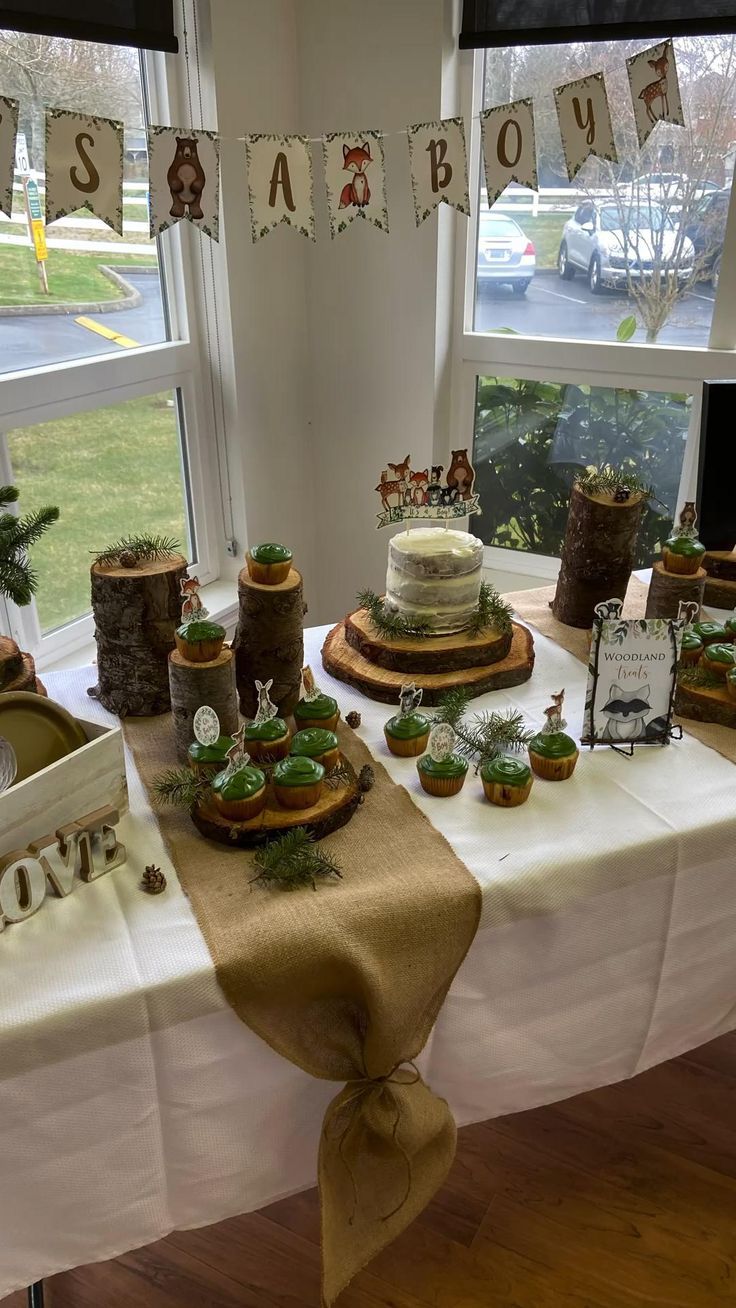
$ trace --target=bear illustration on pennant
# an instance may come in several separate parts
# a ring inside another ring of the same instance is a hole
[[[198,155],[198,147],[196,138],[176,137],[176,152],[167,173],[167,182],[172,198],[172,204],[169,212],[172,217],[178,219],[186,216],[195,220],[201,220],[204,216],[201,201],[202,193],[206,184],[206,175]]]

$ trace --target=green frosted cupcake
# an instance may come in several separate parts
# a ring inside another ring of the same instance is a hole
[[[215,773],[227,765],[227,751],[232,748],[234,742],[232,737],[221,735],[216,742],[209,744],[203,744],[197,740],[193,741],[188,750],[189,763],[193,770],[198,772]]]
[[[215,805],[224,816],[236,821],[246,821],[260,814],[265,806],[266,796],[265,775],[260,769],[245,763],[231,770],[220,771],[212,780],[212,792]]]
[[[340,714],[337,702],[334,698],[321,692],[311,699],[303,698],[298,701],[294,709],[294,716],[298,729],[320,727],[333,731],[335,730]]]
[[[725,682],[730,671],[736,667],[736,646],[732,643],[714,643],[706,646],[700,658],[700,666]]]
[[[409,757],[421,755],[426,750],[431,723],[430,719],[420,712],[411,712],[406,714],[398,714],[389,719],[384,726],[384,736],[389,749],[395,756]]]
[[[533,736],[528,746],[531,768],[536,775],[546,780],[561,781],[569,778],[574,771],[579,755],[579,751],[574,740],[563,731],[543,732]]]
[[[680,663],[684,666],[691,666],[698,663],[704,648],[703,641],[694,631],[686,629],[683,633],[681,642]]]
[[[724,626],[729,638],[734,641],[736,641],[736,612],[725,620]]]
[[[481,779],[486,797],[494,805],[507,807],[518,806],[526,801],[532,788],[533,780],[531,769],[520,759],[505,755],[500,755],[483,763],[480,770]]]
[[[246,560],[249,574],[252,580],[260,584],[269,585],[279,584],[287,579],[291,568],[292,558],[292,551],[282,544],[274,542],[268,542],[253,546],[246,555]]]
[[[662,552],[662,559],[664,567],[667,572],[683,575],[694,575],[698,570],[706,551],[704,545],[695,537],[688,535],[678,535],[669,538],[664,544]]]
[[[275,797],[281,806],[291,809],[306,809],[314,806],[319,800],[322,790],[325,768],[319,761],[303,755],[290,755],[275,765],[272,776]]]
[[[290,732],[285,720],[277,716],[260,723],[252,722],[245,728],[244,737],[248,752],[256,762],[270,763],[282,759],[289,753],[290,743]]]
[[[692,630],[702,641],[705,646],[715,643],[724,642],[728,640],[728,634],[724,625],[716,621],[710,620],[705,620],[692,624]]]
[[[190,662],[208,662],[217,659],[222,649],[226,633],[225,628],[219,624],[207,618],[185,620],[175,631],[175,643],[180,654]]]
[[[417,768],[421,785],[426,792],[434,796],[441,797],[453,796],[462,789],[468,770],[468,760],[457,754],[453,753],[440,759],[436,759],[429,753],[418,759]]]
[[[329,772],[335,767],[339,759],[338,739],[334,732],[321,728],[307,728],[296,733],[291,741],[290,754],[307,757],[317,760]]]

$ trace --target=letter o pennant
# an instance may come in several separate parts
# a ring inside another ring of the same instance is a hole
[[[313,197],[313,179],[312,162],[308,138],[298,135],[253,134],[245,137],[251,221],[251,235],[254,243],[282,223],[286,223],[312,240],[316,239]]]
[[[531,99],[524,99],[492,108],[480,114],[486,184],[489,207],[493,205],[505,188],[513,181],[537,190],[537,178],[533,104]]]
[[[123,178],[123,123],[114,120],[77,114],[58,109],[49,109],[46,114],[46,224],[50,223],[84,206],[121,236],[123,232],[122,182]]]

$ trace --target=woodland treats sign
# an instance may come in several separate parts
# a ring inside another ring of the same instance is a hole
[[[672,734],[672,715],[680,647],[685,619],[625,619],[621,617],[622,601],[616,599],[596,606],[590,657],[582,742],[588,745],[605,744],[626,748],[639,744],[666,744]]]
[[[52,834],[41,835],[24,850],[16,850],[0,858],[0,933],[9,924],[21,922],[34,915],[42,905],[47,895],[66,897],[82,882],[92,882],[126,861],[126,848],[118,841],[115,829],[120,815],[113,807],[107,806],[83,816]]]

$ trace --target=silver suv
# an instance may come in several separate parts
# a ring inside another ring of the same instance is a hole
[[[562,280],[571,280],[579,270],[586,275],[591,292],[599,295],[605,286],[624,287],[631,281],[672,274],[681,282],[692,277],[695,254],[692,242],[671,222],[663,208],[654,203],[640,203],[625,200],[619,203],[609,200],[583,202],[564,226],[558,257],[558,271]]]

